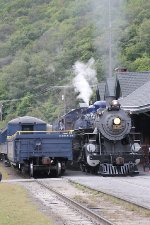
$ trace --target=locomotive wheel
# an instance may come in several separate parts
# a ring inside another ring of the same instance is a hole
[[[65,173],[66,169],[61,169],[61,175],[63,175]]]
[[[2,179],[2,173],[0,171],[0,182]]]
[[[33,162],[30,162],[29,173],[30,177],[33,177],[34,175],[34,167]]]
[[[21,172],[24,176],[26,172],[25,167],[26,166],[21,166]]]
[[[66,170],[66,166],[65,162],[62,162],[61,165],[61,175],[63,175],[64,174]]]
[[[56,169],[57,176],[60,176],[62,171],[62,167],[60,162],[57,162]]]
[[[85,172],[85,166],[84,165],[80,163],[80,165],[79,166],[81,171],[84,172]]]
[[[55,167],[51,170],[50,175],[50,176],[55,177],[59,177],[61,175],[62,171],[62,166],[60,162],[56,162]]]
[[[85,169],[85,173],[87,174],[91,172],[89,168],[86,166]]]

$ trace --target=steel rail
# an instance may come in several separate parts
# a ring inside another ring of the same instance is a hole
[[[91,218],[89,219],[93,219],[95,220],[101,224],[106,225],[117,225],[113,223],[101,216],[100,216],[92,211],[92,210],[89,209],[76,202],[63,194],[50,187],[37,179],[34,180],[34,181],[39,184],[43,187],[44,187],[58,196],[64,201],[69,204],[73,206],[76,210],[81,211],[82,211],[83,214],[87,216]]]
[[[90,186],[83,184],[80,183],[76,181],[74,181],[68,178],[63,177],[63,179],[64,179],[70,182],[71,183],[78,184],[82,186],[91,190],[96,191],[100,193],[106,194],[107,196],[111,196],[119,200],[123,201],[127,203],[135,206],[140,208],[144,210],[148,210],[149,212],[150,208],[150,207],[147,207],[141,204],[139,204],[133,201],[125,199],[122,197],[120,197],[114,194],[112,194],[106,191],[98,190],[95,188],[91,188]],[[22,179],[3,180],[2,178],[1,183],[6,183],[21,182],[32,182],[36,180],[33,177],[32,179],[30,178],[26,179],[28,178],[24,178]],[[38,182],[40,182],[39,179]]]
[[[119,200],[123,201],[127,203],[143,209],[144,210],[150,210],[150,207],[147,207],[141,204],[139,204],[133,201],[125,199],[122,197],[118,197],[117,195],[113,194],[111,194],[108,192],[103,191],[92,188],[87,185],[79,183],[80,182],[73,181],[67,178],[62,178],[67,180],[71,183],[78,184],[82,186],[91,190],[96,191],[100,193],[106,194],[107,196],[111,196]],[[2,178],[1,183],[11,183],[15,182],[13,183],[18,182],[32,182],[36,180],[33,178],[31,179],[30,177],[29,179],[25,178],[26,179],[22,178],[24,179],[20,179],[4,180]],[[40,183],[39,179],[38,182]]]
[[[84,187],[97,192],[104,194],[108,196],[110,196],[122,201],[123,201],[130,204],[143,209],[146,210],[150,210],[150,207],[147,207],[141,204],[139,204],[133,201],[125,199],[122,197],[120,197],[114,194],[111,194],[111,193],[99,190],[95,189],[97,188],[92,188],[87,185],[79,183],[80,182],[73,181],[67,178],[64,179],[66,179],[70,182],[76,184],[78,184]]]

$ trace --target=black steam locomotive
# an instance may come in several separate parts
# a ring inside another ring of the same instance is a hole
[[[140,160],[140,155],[138,152],[140,148],[139,143],[135,143],[134,138],[135,134],[131,132],[131,120],[130,115],[120,108],[120,105],[117,100],[113,100],[108,108],[103,101],[97,101],[95,105],[86,108],[74,122],[74,127],[73,125],[75,135],[73,147],[73,155],[74,161],[77,161],[80,167],[83,172],[88,172],[96,174],[100,174],[104,176],[113,175],[123,175],[136,174],[138,173],[137,166]],[[64,116],[63,120],[67,123],[67,116]]]
[[[139,143],[134,143],[134,136],[135,134],[131,132],[131,120],[130,115],[120,108],[120,105],[117,100],[113,100],[109,107],[104,110],[98,109],[95,114],[94,125],[94,129],[92,133],[81,132],[79,136],[80,143],[82,143],[81,152],[80,151],[79,161],[80,167],[83,171],[97,173],[103,175],[121,175],[136,174],[138,173],[137,166],[140,160],[140,154],[138,154],[140,147]]]

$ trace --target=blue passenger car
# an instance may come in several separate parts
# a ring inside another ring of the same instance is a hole
[[[46,172],[49,174],[53,174],[58,175],[62,174],[65,170],[67,161],[72,159],[72,143],[73,135],[71,132],[59,131],[55,132],[51,131],[47,131],[47,124],[43,121],[39,119],[32,117],[26,116],[24,117],[20,117],[10,121],[7,127],[7,157],[10,163],[11,164],[18,168],[23,172],[28,171],[30,174],[30,176],[34,176],[35,173],[42,172]]]

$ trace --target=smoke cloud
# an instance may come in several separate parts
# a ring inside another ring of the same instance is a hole
[[[97,53],[102,60],[103,69],[105,72],[106,77],[108,76],[110,69],[112,69],[112,70],[118,66],[120,62],[119,60],[120,52],[119,44],[122,33],[122,28],[121,28],[125,23],[125,18],[123,14],[123,6],[126,2],[123,0],[92,0],[91,3],[92,9],[91,7],[92,13],[92,21],[95,26],[96,30],[96,38],[94,42],[95,47],[97,51]],[[111,50],[111,60],[109,54]],[[112,68],[109,68],[109,66],[112,67]],[[112,65],[109,64],[111,63]]]
[[[76,92],[79,92],[79,94],[77,98],[81,99],[86,103],[89,105],[89,101],[91,96],[93,92],[91,87],[97,83],[97,79],[96,75],[97,75],[95,68],[94,70],[94,65],[95,61],[92,57],[86,64],[82,62],[77,61],[74,65],[73,68],[74,74],[76,75],[74,79],[73,80],[73,85],[75,89]]]
[[[96,49],[97,57],[101,62],[102,67],[102,71],[104,71],[106,77],[112,74],[114,68],[118,67],[119,63],[119,53],[120,55],[119,43],[121,35],[121,26],[125,23],[125,19],[122,12],[122,8],[124,4],[124,0],[93,0],[90,1],[91,15],[90,19],[89,24],[93,24],[95,27],[95,39],[93,39],[93,44]],[[76,76],[73,80],[73,86],[75,87],[75,91],[79,93],[78,98],[82,99],[85,103],[89,104],[90,98],[93,92],[91,86],[97,84],[96,71],[94,68],[95,59],[91,58],[87,63],[83,63],[79,61],[76,62],[73,67],[73,70]],[[101,76],[101,74],[98,75]]]

